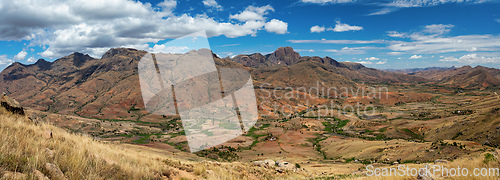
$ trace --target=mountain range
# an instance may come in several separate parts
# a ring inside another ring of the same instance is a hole
[[[40,58],[36,63],[28,65],[16,62],[9,66],[0,73],[0,91],[4,92],[15,98],[24,106],[38,110],[66,114],[77,115],[82,117],[102,119],[141,120],[157,119],[162,117],[150,114],[144,110],[139,83],[137,65],[140,60],[147,52],[128,48],[116,48],[108,50],[99,60],[77,52],[50,62]],[[247,55],[238,55],[232,58],[220,58],[213,54],[217,67],[235,67],[244,68],[250,71],[256,87],[266,86],[277,87],[313,87],[318,85],[322,87],[354,87],[361,83],[431,83],[468,88],[482,88],[499,85],[500,70],[478,66],[474,68],[468,66],[452,69],[430,69],[409,74],[384,71],[366,67],[359,63],[347,62],[339,62],[330,57],[302,56],[290,47],[280,47],[274,53],[263,55],[258,53]]]

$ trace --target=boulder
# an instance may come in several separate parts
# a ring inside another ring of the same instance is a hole
[[[275,161],[268,159],[263,161],[265,162],[264,163],[267,168],[271,168],[275,166]]]
[[[34,179],[39,180],[49,180],[49,178],[44,175],[44,174],[37,170],[35,170],[32,172]]]
[[[253,165],[262,167],[267,168],[271,168],[275,167],[275,162],[273,160],[267,159],[263,161],[255,161],[253,164]]]
[[[23,180],[28,178],[29,177],[25,174],[17,172],[5,171],[0,173],[0,179],[5,179],[16,180],[20,179],[18,180]]]
[[[287,171],[293,171],[295,172],[297,168],[296,168],[294,164],[281,160],[277,160],[279,161],[276,161],[276,167],[277,165],[276,171],[281,173]]]
[[[55,152],[52,150],[48,148],[45,148],[44,150],[46,154],[46,157],[50,158],[48,159],[53,159],[55,156]]]
[[[51,139],[53,136],[52,131],[51,130],[47,130],[43,132],[43,137],[47,139]]]
[[[55,165],[50,163],[46,163],[44,167],[45,169],[48,173],[50,178],[56,180],[65,180],[67,179],[61,170]]]
[[[291,163],[286,162],[282,160],[277,160],[276,162],[276,166],[281,167],[285,167],[289,165]]]
[[[265,167],[265,165],[264,161],[254,161],[253,164],[255,166]]]
[[[0,102],[1,106],[5,108],[6,110],[15,114],[24,115],[25,115],[25,113],[23,107],[15,100],[9,97],[4,93],[1,95]]]

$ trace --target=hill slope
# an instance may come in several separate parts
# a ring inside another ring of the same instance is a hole
[[[500,85],[500,80],[497,78],[493,76],[487,71],[485,69],[479,68],[475,68],[475,69],[465,74],[459,74],[451,76],[445,78],[440,81],[440,84],[449,85],[453,87],[468,88],[478,89],[479,88],[486,88],[492,86],[496,86]]]
[[[0,134],[0,140],[3,144],[0,148],[0,179],[36,179],[40,178],[61,179],[181,179],[222,179],[269,179],[297,177],[305,177],[301,174],[295,173],[276,174],[274,170],[258,167],[245,163],[214,163],[190,153],[178,152],[173,154],[169,152],[157,150],[146,147],[133,145],[101,142],[87,136],[69,133],[62,129],[42,122],[34,123],[25,116],[10,113],[5,108],[0,107]]]

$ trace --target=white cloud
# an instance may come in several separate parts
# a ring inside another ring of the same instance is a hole
[[[295,43],[315,43],[332,44],[383,44],[388,43],[383,40],[330,40],[323,39],[319,40],[288,40],[288,42]]]
[[[392,44],[388,48],[394,51],[402,51],[423,54],[429,54],[444,53],[453,52],[468,51],[466,52],[475,51],[500,51],[500,36],[489,35],[488,34],[484,35],[467,35],[447,37],[437,36],[419,36],[418,38],[412,37],[413,41],[408,42],[404,41],[399,41],[391,42]]]
[[[0,19],[0,40],[29,40],[28,47],[39,46],[44,47],[44,52],[40,53],[41,56],[53,58],[63,56],[76,51],[89,54],[95,57],[99,57],[111,47],[143,47],[147,43],[156,43],[161,40],[172,39],[196,32],[206,30],[208,37],[221,36],[232,38],[251,35],[256,36],[258,32],[264,29],[266,24],[266,15],[275,9],[268,5],[260,7],[248,6],[244,12],[252,12],[258,15],[253,18],[239,14],[232,17],[243,21],[237,22],[225,22],[203,14],[194,15],[173,13],[178,3],[173,0],[166,0],[156,5],[130,0],[115,0],[111,1],[89,0],[78,0],[70,1],[60,0],[42,1],[20,0],[18,1],[8,1],[1,3],[0,10],[1,14]],[[275,23],[268,26],[269,31],[274,31],[278,33],[284,33],[283,29],[274,28]]]
[[[358,31],[363,29],[363,27],[359,26],[353,26],[346,24],[339,22],[341,21],[336,21],[337,24],[336,24],[335,28],[331,29],[333,28],[329,28],[326,30],[331,31],[337,32],[354,31]]]
[[[402,52],[389,52],[386,54],[391,55],[400,55],[405,53]]]
[[[500,63],[500,57],[489,57],[479,56],[476,54],[467,54],[458,58],[452,57],[442,57],[444,58],[438,61],[447,62],[457,62],[465,64],[482,63]]]
[[[175,0],[164,0],[164,1],[159,3],[158,6],[162,8],[163,17],[164,16],[168,16],[172,15],[172,11],[174,10],[177,5],[177,1]]]
[[[379,10],[372,12],[374,13],[367,14],[368,16],[379,15],[384,15],[398,10],[404,8],[430,7],[439,5],[451,3],[472,4],[477,4],[487,2],[492,0],[388,0],[386,1],[381,1],[384,3],[379,3],[377,4],[381,7]],[[369,1],[365,1],[368,2],[364,4],[371,5],[376,3],[372,3]]]
[[[392,37],[399,37],[408,39],[410,41],[391,41],[388,47],[391,50],[396,51],[409,52],[417,54],[431,54],[455,52],[493,51],[500,51],[500,36],[490,35],[487,34],[483,35],[472,35],[450,36],[447,35],[454,26],[450,24],[446,25],[440,24],[427,25],[420,31],[412,33],[403,33],[389,30],[388,35]]]
[[[163,44],[159,45],[154,45],[153,49],[152,47],[152,52],[155,53],[161,53],[159,52],[166,53],[184,53],[190,50],[188,47],[184,46],[168,46],[168,47]]]
[[[332,3],[330,4],[346,3],[354,2],[357,0],[301,0],[301,2],[306,3],[324,4]]]
[[[500,23],[500,19],[496,19],[496,21]]]
[[[259,21],[263,21],[267,18],[263,17],[268,14],[268,11],[274,11],[274,9],[272,6],[268,5],[260,7],[250,6],[249,6],[242,12],[240,14],[230,15],[230,19],[236,19],[242,22],[250,21],[255,20]]]
[[[388,36],[392,37],[396,37],[401,38],[408,36],[407,35],[406,33],[402,33],[395,31],[389,31],[387,32]]]
[[[18,54],[14,56],[14,60],[18,61],[25,60],[27,54],[28,54],[27,52],[23,50],[24,51],[19,52]]]
[[[315,52],[315,50],[311,49],[294,49],[294,51],[299,52]]]
[[[312,26],[310,29],[311,33],[318,33],[323,32],[327,29],[323,26],[321,27],[317,25],[316,26]]]
[[[340,55],[341,54],[365,54],[366,52],[366,50],[379,49],[383,49],[380,47],[375,47],[368,46],[364,47],[346,47],[339,49],[341,50],[333,49],[328,49],[323,51],[328,52],[335,52]]]
[[[328,31],[340,32],[353,31],[358,31],[363,29],[363,27],[359,26],[353,26],[343,23],[339,22],[341,21],[336,21],[336,24],[334,28],[330,27],[326,29]],[[322,26],[321,27],[317,25],[310,28],[311,33],[315,33],[314,32],[318,33],[326,31],[325,30],[325,28],[326,27]]]
[[[31,58],[27,58],[29,59],[25,62],[30,63],[35,63],[36,61],[37,60],[33,57],[29,57]]]
[[[272,32],[278,34],[285,34],[287,33],[288,23],[284,22],[280,20],[274,19],[273,19],[268,22],[267,22],[265,26],[265,30],[268,32]]]
[[[386,61],[380,61],[375,64],[382,65],[387,63],[387,61]]]
[[[424,57],[421,55],[413,55],[408,59],[419,59]]]
[[[438,24],[434,24],[432,25],[427,25],[423,31],[424,32],[431,34],[435,34],[439,35],[448,33],[454,26],[455,25],[447,24],[449,25]]]
[[[368,58],[365,58],[365,60],[369,60],[372,61],[376,60],[380,60],[380,58],[372,57]]]
[[[383,15],[387,14],[394,11],[392,10],[394,9],[388,8],[383,8],[379,10],[372,13],[368,14],[368,16],[379,15]]]
[[[12,60],[7,58],[7,55],[0,55],[0,65],[9,65],[15,61]]]
[[[339,50],[333,49],[324,50],[327,52],[336,52],[338,54],[362,54],[367,53],[364,50],[360,49],[345,47]]]
[[[356,63],[365,64],[374,64],[372,62],[368,61],[359,61]]]
[[[203,4],[206,6],[213,8],[219,11],[222,11],[223,9],[224,8],[220,5],[214,0],[203,0]]]
[[[402,8],[421,7],[437,6],[438,5],[450,3],[480,3],[488,1],[489,0],[394,0],[391,2],[384,5],[386,6],[390,6]]]

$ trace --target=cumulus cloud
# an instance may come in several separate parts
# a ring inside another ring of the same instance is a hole
[[[25,62],[30,63],[35,63],[36,61],[37,60],[33,57],[29,57],[31,58],[27,58],[29,59]]]
[[[363,29],[363,27],[359,26],[353,26],[346,24],[339,22],[341,21],[336,21],[337,24],[336,24],[335,28],[329,28],[328,31],[340,32],[351,31],[358,31]]]
[[[380,60],[380,58],[372,57],[368,58],[365,58],[365,60],[369,60],[372,61],[376,60]]]
[[[317,25],[316,26],[312,26],[310,29],[311,33],[318,33],[323,32],[327,29],[323,26],[321,27]]]
[[[24,51],[19,52],[18,54],[14,56],[14,60],[18,61],[25,60],[27,54],[28,54],[27,52],[23,50]]]
[[[329,4],[329,3],[333,4],[346,3],[354,2],[357,0],[301,0],[301,2],[306,3],[324,4]]]
[[[220,5],[214,0],[203,0],[203,4],[206,6],[213,8],[219,11],[222,11],[223,9],[224,8]]]
[[[66,1],[62,0],[40,1],[21,0],[3,2],[0,7],[1,14],[0,19],[0,40],[26,40],[30,42],[28,46],[42,46],[46,47],[40,55],[48,58],[60,57],[76,51],[89,54],[95,57],[99,57],[111,47],[145,47],[144,44],[157,42],[166,39],[172,39],[196,32],[206,30],[208,37],[223,36],[232,38],[251,35],[255,37],[258,32],[266,27],[265,15],[275,10],[269,5],[260,7],[249,6],[240,14],[230,16],[241,21],[239,22],[225,22],[215,19],[204,14],[193,15],[172,13],[178,5],[176,0],[165,0],[158,4],[153,4],[130,0],[117,0],[111,1],[85,0]],[[283,30],[284,22],[276,20],[268,26],[268,31],[279,33],[287,32]],[[244,12],[250,12],[257,16],[248,15]],[[280,30],[276,25],[282,25]]]
[[[424,57],[421,55],[413,55],[408,59],[419,59]]]
[[[267,18],[263,17],[269,13],[269,11],[274,11],[274,9],[272,6],[268,5],[260,7],[250,6],[249,6],[242,12],[238,14],[230,15],[230,19],[236,19],[242,22],[250,21],[255,20],[262,21],[266,19]]]
[[[452,57],[454,56],[446,57],[442,57],[442,59],[438,61],[447,62],[456,62],[465,64],[484,63],[500,63],[500,57],[488,57],[480,56],[476,54],[467,54],[458,58]]]
[[[363,27],[359,26],[353,26],[343,23],[339,22],[341,21],[336,21],[336,24],[334,28],[330,27],[326,29],[324,26],[321,26],[321,27],[317,25],[310,28],[311,33],[318,33],[326,31],[342,32],[351,31],[358,31],[363,29]]]
[[[162,8],[162,12],[160,12],[164,15],[162,16],[168,16],[172,15],[172,11],[174,10],[177,5],[177,1],[175,0],[164,0],[164,1],[159,3],[158,6]]]
[[[288,23],[284,22],[280,20],[274,19],[270,20],[272,21],[267,22],[265,26],[265,30],[268,32],[270,32],[278,34],[285,34],[287,33]]]
[[[387,63],[387,61],[386,61],[380,61],[375,64],[382,65]]]
[[[0,55],[0,65],[9,65],[15,61],[12,60],[7,58],[7,55]]]
[[[358,63],[366,65],[373,64],[373,62],[369,61],[360,61],[356,62]]]

